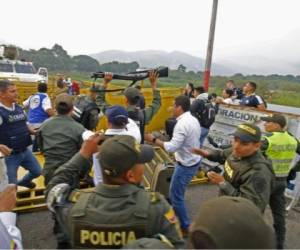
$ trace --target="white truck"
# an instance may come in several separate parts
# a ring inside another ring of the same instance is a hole
[[[6,79],[14,81],[27,82],[38,83],[42,82],[47,83],[48,81],[48,73],[47,68],[39,68],[37,71],[32,62],[28,62],[24,60],[17,60],[18,55],[18,51],[16,47],[0,45],[0,79]]]

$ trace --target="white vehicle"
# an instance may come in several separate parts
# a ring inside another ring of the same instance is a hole
[[[32,62],[27,62],[23,60],[19,60],[15,59],[18,53],[16,49],[14,53],[10,54],[10,58],[7,58],[6,47],[4,46],[0,46],[0,79],[17,80],[21,82],[43,82],[47,83],[48,81],[48,72],[46,68],[39,68],[37,72]]]

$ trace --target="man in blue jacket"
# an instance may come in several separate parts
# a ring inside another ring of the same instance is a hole
[[[30,133],[35,133],[26,125],[27,118],[22,108],[17,103],[18,95],[16,85],[7,80],[1,80],[0,83],[0,144],[3,144],[12,150],[10,155],[5,157],[5,162],[7,166],[7,171],[9,182],[30,188],[34,188],[36,184],[31,181],[41,175],[41,168],[37,160],[32,153],[27,147],[32,144]],[[20,165],[29,171],[20,181],[17,181],[17,172]]]

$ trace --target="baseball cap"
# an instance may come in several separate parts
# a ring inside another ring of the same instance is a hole
[[[241,141],[246,142],[259,142],[261,139],[261,131],[259,127],[251,123],[244,123],[239,125],[238,124],[236,131],[232,134],[236,137],[238,137]]]
[[[144,163],[148,162],[152,160],[154,156],[154,152],[153,148],[149,145],[141,145],[137,143],[133,136],[126,135],[117,135],[115,136],[104,141],[104,142],[101,146],[101,150],[99,154],[99,160],[102,168],[105,174],[111,176],[117,177],[133,167],[136,163]]]
[[[259,118],[263,121],[276,123],[280,125],[282,129],[283,128],[286,126],[286,120],[285,116],[284,116],[280,114],[272,114],[272,115],[264,117]]]
[[[273,231],[265,222],[262,215],[257,207],[250,201],[244,198],[238,197],[224,196],[212,199],[206,202],[201,206],[191,230],[189,241],[189,244],[191,244],[196,248],[208,247],[208,246],[219,249],[256,249],[275,248],[275,239]]]
[[[138,89],[133,87],[127,87],[129,88],[125,89],[124,94],[128,100],[136,100],[140,98],[140,93]]]
[[[121,106],[115,105],[113,106],[112,106],[107,109],[106,110],[105,115],[106,115],[109,122],[115,125],[119,126],[126,125],[128,122],[128,114],[127,110],[123,107]]]
[[[73,102],[74,100],[73,96],[70,95],[66,93],[64,93],[57,95],[57,96],[55,100],[55,105],[57,106],[62,103],[66,104],[69,107],[73,106]]]

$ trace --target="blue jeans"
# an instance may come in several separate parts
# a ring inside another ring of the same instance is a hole
[[[39,163],[30,150],[27,148],[26,150],[20,153],[14,154],[11,155],[5,158],[5,160],[7,168],[7,173],[9,181],[9,183],[12,183],[20,185],[26,185],[30,183],[33,179],[41,175],[41,168]],[[19,166],[21,166],[27,170],[30,171],[19,181],[17,181],[17,174]]]
[[[201,126],[200,142],[200,147],[201,149],[207,136],[209,132],[209,129],[207,128],[205,128]]]
[[[180,222],[181,226],[182,229],[186,229],[190,226],[190,221],[188,217],[184,201],[184,197],[187,185],[189,184],[193,176],[196,174],[199,167],[200,162],[198,162],[198,163],[194,165],[189,167],[183,166],[178,163],[175,165],[175,169],[171,180],[169,194],[171,203]]]

